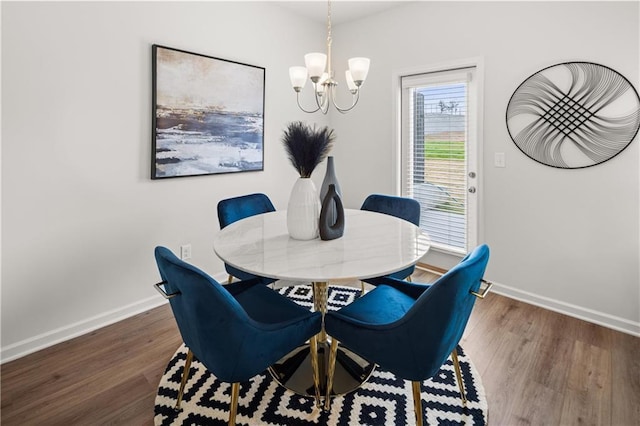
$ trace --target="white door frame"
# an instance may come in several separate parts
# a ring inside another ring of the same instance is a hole
[[[484,241],[483,193],[484,194],[483,152],[484,90],[484,57],[474,57],[465,59],[396,70],[392,71],[392,106],[393,116],[392,131],[394,142],[391,147],[392,171],[394,178],[394,188],[397,195],[402,195],[402,169],[401,165],[402,157],[402,134],[401,97],[402,93],[401,78],[406,76],[438,72],[456,69],[474,67],[475,69],[476,91],[477,95],[474,106],[476,111],[474,126],[470,126],[470,132],[473,128],[476,144],[477,157],[475,163],[475,170],[477,174],[475,185],[476,189],[476,214],[474,219],[469,214],[467,219],[475,221],[471,226],[476,230],[474,239],[472,235],[470,241],[480,242]]]

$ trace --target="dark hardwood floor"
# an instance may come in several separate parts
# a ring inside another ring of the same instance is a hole
[[[599,425],[640,426],[640,338],[618,332],[490,293],[485,300],[478,301],[461,343],[481,375],[489,404],[489,424],[494,425]],[[157,385],[168,361],[182,342],[169,306],[165,305],[110,326],[5,364],[1,368],[1,421],[3,425],[151,425]],[[415,271],[414,282],[426,281],[432,277],[428,273]]]

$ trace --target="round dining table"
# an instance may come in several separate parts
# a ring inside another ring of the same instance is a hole
[[[327,287],[333,283],[360,280],[382,276],[402,270],[416,263],[430,248],[430,238],[413,224],[393,216],[369,211],[345,209],[345,224],[343,237],[327,241],[317,238],[310,240],[297,240],[290,237],[287,230],[287,211],[278,211],[252,216],[233,223],[220,230],[214,237],[214,252],[227,264],[254,275],[290,282],[313,285],[313,299],[314,309],[324,314],[327,309]],[[314,395],[313,382],[310,364],[307,360],[309,348],[307,346],[296,350],[270,368],[271,373],[280,384],[300,394]],[[343,347],[338,355],[333,390],[334,394],[343,394],[358,388],[370,375],[375,366]],[[328,356],[327,336],[322,329],[319,348],[321,361]],[[321,377],[326,376],[325,362],[320,362]]]

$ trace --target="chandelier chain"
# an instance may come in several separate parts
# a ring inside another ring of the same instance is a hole
[[[332,65],[332,7],[331,0],[327,0],[327,37],[326,41],[327,49],[326,55],[318,53],[312,53],[305,55],[305,60],[309,57],[313,57],[315,61],[325,61],[326,71],[316,71],[316,64],[314,64],[314,72],[318,72],[310,76],[313,86],[313,91],[316,104],[316,108],[311,110],[305,109],[300,102],[300,92],[303,87],[310,66],[307,64],[307,71],[303,67],[290,67],[290,75],[293,87],[296,93],[296,100],[299,108],[306,113],[313,113],[319,111],[326,115],[331,105],[338,111],[343,114],[353,109],[358,102],[360,91],[359,89],[366,76],[369,66],[369,58],[353,58],[349,59],[349,70],[346,71],[347,83],[348,88],[352,95],[352,100],[351,105],[345,108],[340,107],[336,102],[336,88],[338,84],[334,77],[334,73]],[[355,68],[358,72],[358,79],[354,80],[352,77],[351,61],[357,64]],[[300,68],[304,74],[300,82]]]
[[[327,70],[329,79],[333,79],[332,66],[331,52],[332,44],[332,35],[331,12],[332,14],[331,0],[328,0],[327,26],[327,66]]]
[[[331,1],[329,0],[328,2],[328,6],[327,25],[327,33],[328,31],[327,41],[330,42],[332,38],[332,33],[331,14],[332,14]]]

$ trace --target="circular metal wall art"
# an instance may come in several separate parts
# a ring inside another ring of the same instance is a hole
[[[552,167],[573,169],[593,166],[609,160],[625,149],[635,137],[640,127],[640,99],[637,92],[627,79],[612,69],[605,66],[586,62],[569,62],[551,66],[537,72],[525,80],[514,92],[507,107],[506,119],[508,131],[515,144],[525,155],[538,162]]]

